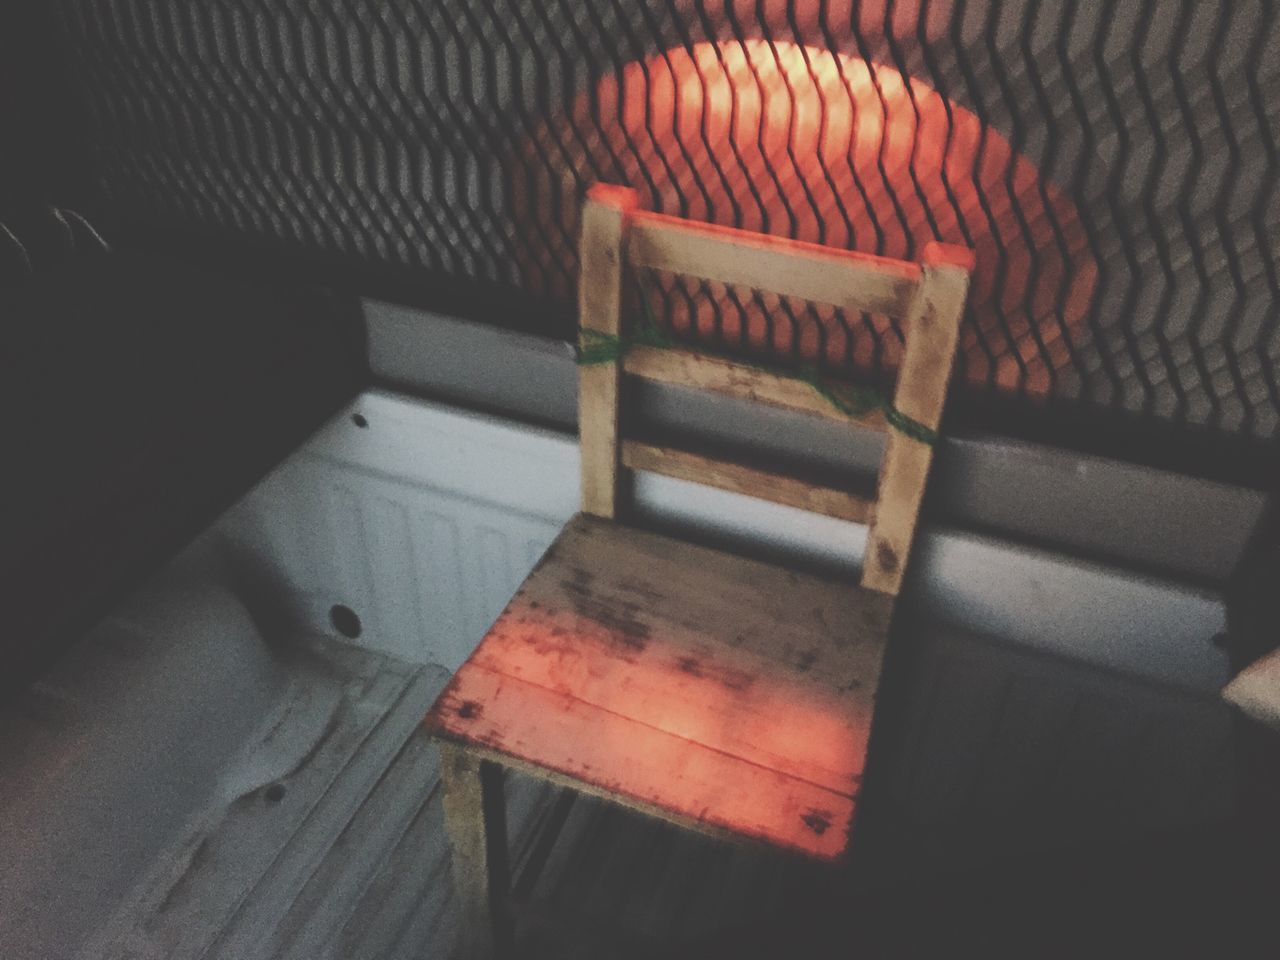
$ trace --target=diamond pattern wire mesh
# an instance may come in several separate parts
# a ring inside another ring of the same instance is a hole
[[[1280,245],[1280,29],[1272,2],[940,0],[778,2],[774,0],[173,0],[57,0],[68,58],[86,108],[97,183],[107,213],[149,232],[196,231],[340,264],[398,268],[428,292],[444,280],[538,318],[543,332],[571,337],[574,316],[576,207],[589,181],[631,183],[654,210],[904,258],[931,237],[975,246],[980,263],[962,342],[961,373],[970,391],[1035,418],[1048,409],[1084,411],[1097,420],[1170,425],[1253,444],[1272,442],[1280,425],[1280,277],[1275,254]],[[890,372],[901,337],[891,322],[662,277],[651,288],[665,321],[688,338],[722,340],[865,377]]]

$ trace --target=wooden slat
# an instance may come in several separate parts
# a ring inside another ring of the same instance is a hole
[[[701,643],[695,631],[671,629],[670,636],[650,641],[642,652],[623,642],[617,632],[591,624],[574,626],[577,615],[571,611],[548,611],[543,604],[526,598],[499,621],[471,662],[551,690],[570,691],[578,699],[716,750],[838,791],[853,792],[862,773],[872,713],[871,691],[854,698],[793,677],[770,659]]]
[[[925,248],[920,290],[906,321],[906,346],[893,401],[899,412],[934,430],[939,426],[955,356],[959,329],[974,258],[968,249],[931,244]],[[881,468],[875,518],[868,535],[861,585],[894,596],[900,591],[933,454],[933,447],[891,430]]]
[[[619,800],[731,833],[741,817],[735,805],[719,811],[709,782],[733,793],[732,776],[747,797],[761,776],[774,785],[760,798],[751,835],[807,850],[804,831],[820,836],[837,827],[821,811],[836,812],[837,806],[808,806],[808,820],[774,838],[761,824],[779,829],[797,802],[776,784],[790,783],[806,798],[814,789],[851,800],[859,788],[884,645],[888,603],[878,594],[581,515],[572,520],[461,671],[486,670],[513,697],[528,697],[528,703],[494,713],[486,687],[454,700],[455,713],[438,701],[427,724],[478,747],[492,748],[528,768],[550,768],[568,781],[578,774],[573,758],[584,760],[601,795],[614,783]],[[644,788],[637,754],[658,749],[668,752],[662,775]],[[690,785],[673,776],[689,764],[701,771]],[[618,739],[597,745],[605,723],[618,732]],[[569,718],[543,719],[549,709],[567,709]],[[495,726],[475,727],[468,721],[484,715]],[[784,813],[762,807],[781,802]]]
[[[567,611],[578,635],[604,629],[634,659],[651,652],[645,638],[654,640],[652,653],[659,655],[672,644],[712,650],[711,665],[722,664],[726,674],[752,670],[765,663],[770,674],[840,692],[849,698],[847,709],[853,710],[876,689],[891,605],[882,595],[845,582],[813,576],[673,538],[579,515],[573,518],[507,607],[529,602]]]
[[[821,486],[801,480],[673,448],[626,440],[622,447],[622,463],[629,469],[653,472],[679,479],[695,482],[848,521],[863,523],[871,517],[875,506],[872,501],[844,490]]]
[[[743,286],[837,306],[845,309],[902,317],[907,313],[921,273],[915,264],[717,226],[646,212],[635,213],[627,245],[631,262],[639,266],[694,276],[734,286]]]
[[[580,247],[579,317],[581,344],[586,349],[597,345],[586,331],[595,331],[611,338],[621,335],[621,279],[624,268],[622,252],[630,213],[638,204],[634,191],[599,184],[591,188],[583,208]],[[597,516],[612,517],[616,514],[618,475],[618,394],[621,365],[613,361],[579,367],[579,420],[581,463],[582,509]]]
[[[845,851],[854,805],[853,798],[718,752],[556,692],[467,663],[458,672],[428,717],[429,727],[440,735],[459,739],[481,755],[686,826],[719,835],[753,838],[823,859],[836,859]]]
[[[686,350],[635,346],[628,351],[624,360],[625,372],[648,380],[710,391],[747,401],[761,403],[819,416],[840,422],[856,422],[870,428],[884,431],[884,417],[878,409],[858,418],[851,417],[837,408],[809,384],[793,378],[784,377],[726,359]]]

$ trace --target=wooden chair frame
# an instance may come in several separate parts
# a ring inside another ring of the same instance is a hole
[[[583,211],[580,252],[579,316],[584,348],[592,331],[610,338],[622,336],[623,286],[627,264],[839,306],[849,311],[881,314],[904,321],[906,343],[893,400],[895,410],[933,432],[941,422],[973,261],[970,249],[930,243],[917,264],[691,222],[640,210],[634,190],[598,184],[590,189]],[[875,500],[683,451],[619,438],[619,399],[621,375],[701,389],[840,420],[851,419],[804,382],[698,352],[640,346],[627,350],[619,362],[585,365],[580,370],[579,418],[583,512],[610,519],[617,517],[620,467],[650,471],[717,486],[851,521],[870,523],[861,586],[894,596],[900,591],[932,458],[932,446],[889,427],[879,412],[861,419],[864,424],[888,433]]]
[[[624,278],[629,264],[900,318],[906,327],[906,344],[892,404],[897,413],[934,432],[941,419],[973,259],[967,249],[929,244],[918,265],[643,213],[632,190],[599,184],[590,191],[582,213],[580,319],[584,348],[622,336]],[[870,642],[832,653],[829,663],[844,676],[841,696],[862,687],[859,709],[868,722],[893,600],[900,591],[932,456],[932,446],[891,426],[880,411],[859,419],[888,434],[875,499],[671,448],[619,437],[619,396],[622,375],[696,388],[843,421],[851,419],[806,383],[696,351],[631,345],[614,360],[581,366],[579,407],[582,472],[582,513],[611,521],[618,513],[621,470],[651,470],[870,525],[860,591],[828,583],[819,586],[824,596],[857,599],[855,614]],[[504,905],[509,885],[502,772],[508,766],[712,835],[740,837],[744,825],[711,822],[700,802],[685,809],[666,806],[643,793],[653,785],[642,772],[639,792],[623,795],[619,784],[594,782],[524,748],[513,749],[478,728],[495,723],[513,696],[555,697],[551,692],[497,672],[489,643],[506,651],[514,640],[495,626],[429,713],[426,724],[440,737],[444,810],[469,957],[488,957],[507,953],[512,928]],[[553,551],[583,535],[638,538],[640,533],[579,515],[566,528]],[[692,563],[700,568],[729,560],[703,548],[650,538],[665,556],[702,551]],[[815,810],[804,828],[823,838],[823,857],[839,855],[826,819]],[[819,589],[788,579],[768,581],[755,595],[804,589]],[[772,772],[745,760],[727,760],[757,776]],[[506,723],[522,730],[528,725],[507,706]],[[640,723],[636,733],[659,738],[668,734]],[[532,714],[559,716],[549,700],[535,699],[546,707]],[[728,755],[711,748],[704,753],[718,763]],[[524,597],[525,610],[550,608]],[[851,819],[854,799],[847,794],[842,801]],[[517,596],[534,589],[535,572]],[[734,576],[762,574],[734,566]],[[557,578],[543,568],[541,584]]]

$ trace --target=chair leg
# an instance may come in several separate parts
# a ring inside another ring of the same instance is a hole
[[[505,902],[510,887],[502,768],[454,745],[442,743],[440,747],[445,825],[451,847],[453,879],[461,913],[462,956],[470,960],[490,960],[509,956],[511,933]]]

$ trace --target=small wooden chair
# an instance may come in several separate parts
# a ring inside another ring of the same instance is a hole
[[[888,431],[876,500],[618,436],[619,390],[621,374],[711,391],[842,420],[849,419],[808,383],[692,351],[634,345],[609,361],[580,367],[582,512],[571,520],[432,708],[425,723],[441,743],[445,814],[470,954],[501,954],[510,936],[502,901],[508,886],[502,770],[510,767],[708,834],[753,840],[828,861],[840,858],[848,847],[893,602],[902,582],[933,449],[919,437],[937,429],[943,409],[972,262],[968,249],[930,245],[917,265],[679,220],[638,210],[633,191],[598,184],[590,191],[582,216],[580,306],[584,348],[620,338],[624,274],[630,264],[901,318],[907,333],[890,420],[918,429],[893,428],[879,412],[868,421]],[[615,523],[621,466],[689,479],[870,525],[860,587],[814,577]]]

